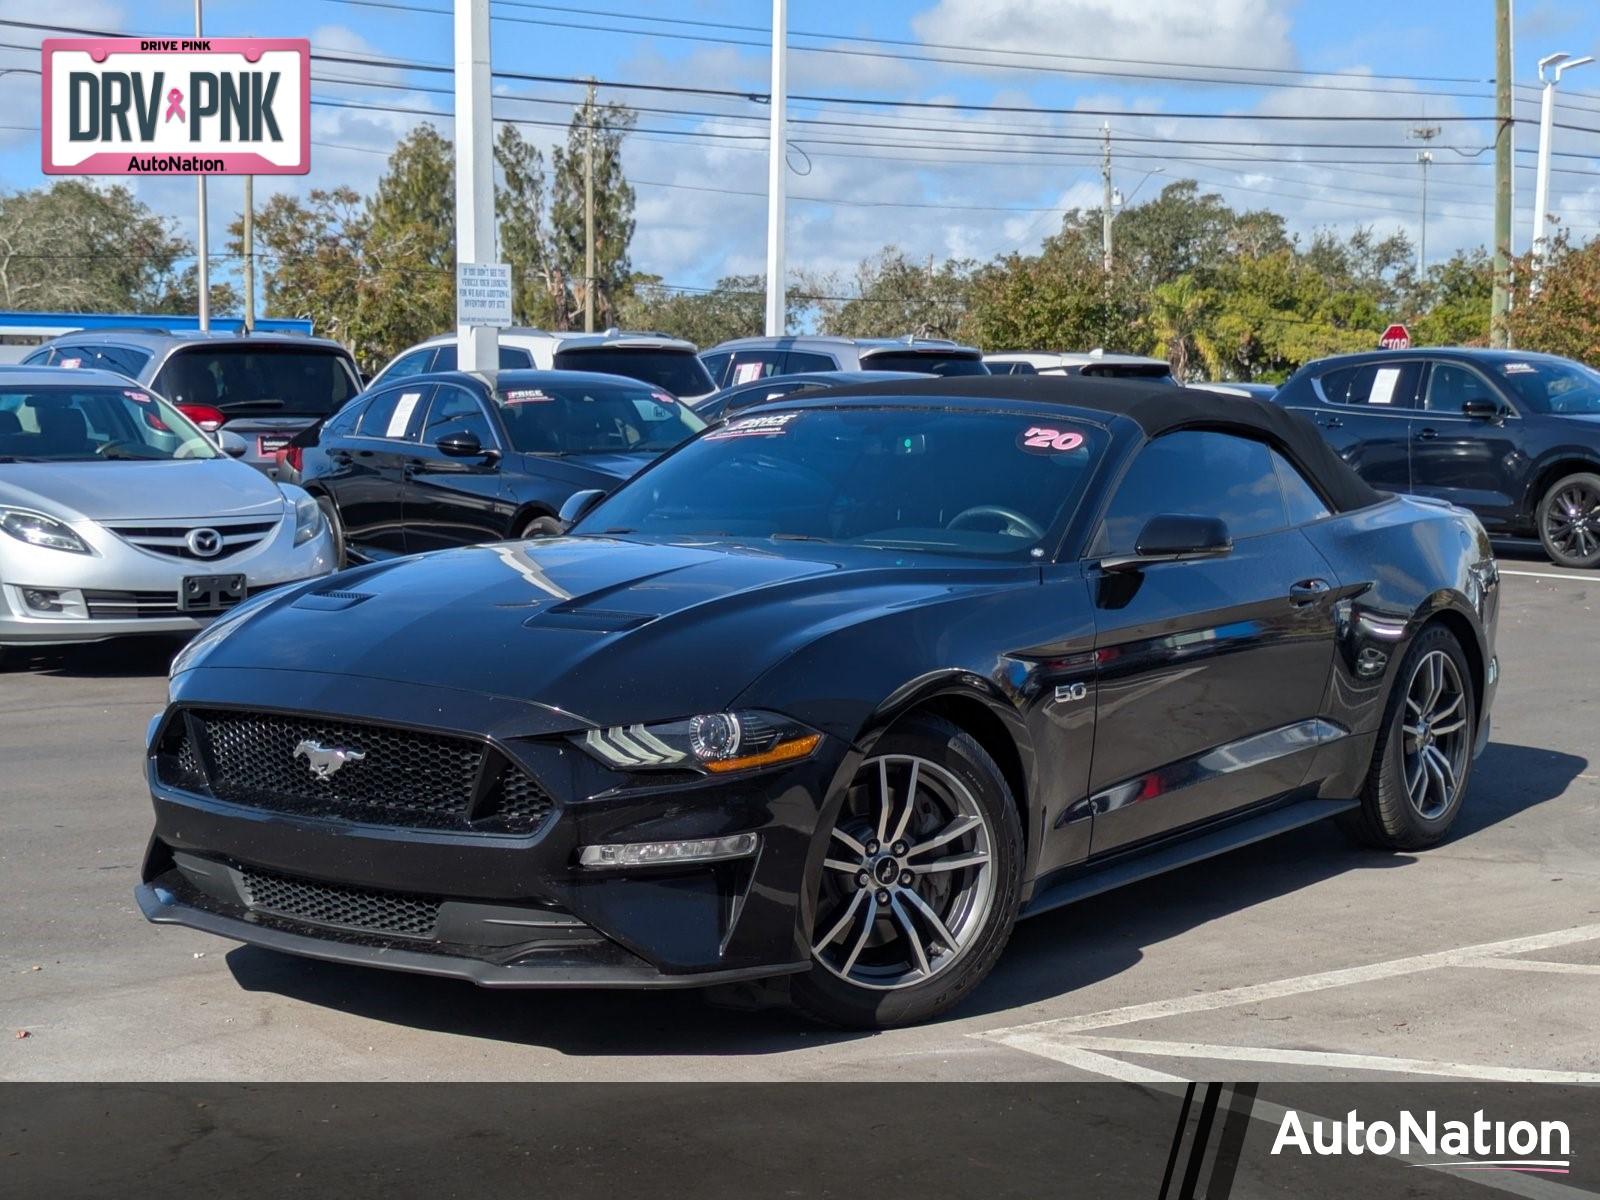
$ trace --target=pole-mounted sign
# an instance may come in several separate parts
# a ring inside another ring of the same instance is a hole
[[[147,174],[208,175],[303,174],[310,170],[309,43],[306,39],[204,38],[147,38],[46,39],[43,43],[43,171],[48,174],[142,175]]]

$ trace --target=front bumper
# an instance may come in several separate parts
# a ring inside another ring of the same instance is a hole
[[[804,971],[811,963],[798,918],[822,808],[849,748],[828,739],[808,760],[728,780],[693,779],[661,783],[604,769],[566,739],[581,724],[536,704],[445,689],[312,674],[202,667],[178,677],[175,700],[180,706],[237,706],[246,695],[252,711],[334,714],[340,719],[477,737],[539,779],[556,803],[537,830],[520,834],[405,828],[232,804],[161,782],[152,753],[148,773],[157,819],[136,897],[147,918],[310,957],[465,979],[487,987],[668,987],[703,986]],[[756,831],[761,841],[755,856],[716,863],[600,869],[577,866],[579,849],[590,844],[716,837]],[[362,905],[420,905],[428,914],[402,935],[363,914]],[[262,880],[307,902],[262,899]]]
[[[209,559],[178,558],[147,551],[124,541],[93,522],[74,523],[73,528],[96,552],[88,555],[28,546],[7,537],[0,546],[0,644],[73,644],[139,634],[188,634],[202,629],[220,613],[186,613],[179,611],[179,593],[185,576],[243,574],[250,593],[328,574],[336,567],[331,535],[325,528],[307,542],[294,546],[293,518],[285,518],[266,539],[240,552]],[[42,588],[75,594],[71,615],[50,615],[31,610],[22,595],[25,588]]]

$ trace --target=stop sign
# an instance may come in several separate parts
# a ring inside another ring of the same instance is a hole
[[[1388,326],[1379,339],[1380,348],[1391,350],[1408,349],[1411,345],[1411,338],[1406,325],[1396,323]]]

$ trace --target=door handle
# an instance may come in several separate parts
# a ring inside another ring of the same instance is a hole
[[[1294,606],[1304,606],[1314,603],[1331,592],[1331,586],[1325,579],[1313,578],[1300,581],[1292,585],[1289,590],[1289,599]]]
[[[1424,427],[1416,433],[1417,440],[1435,440],[1438,436],[1438,431],[1431,427]]]
[[[341,449],[330,449],[327,456],[334,462],[340,464],[347,464],[352,461],[352,457],[349,451]]]
[[[1338,416],[1329,416],[1317,419],[1317,424],[1324,428],[1342,428],[1343,422]]]

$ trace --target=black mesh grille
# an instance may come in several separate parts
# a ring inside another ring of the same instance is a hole
[[[182,720],[174,721],[157,754],[157,773],[164,783],[189,790],[204,790],[224,801],[277,811],[381,825],[428,829],[525,833],[538,829],[553,807],[553,799],[534,779],[477,740],[383,726],[282,714],[193,709],[188,715],[205,746],[191,746]],[[474,799],[486,753],[493,755],[485,777],[494,783],[475,808]],[[201,769],[208,750],[208,772]]]
[[[318,883],[246,868],[240,871],[246,887],[248,904],[254,910],[315,924],[415,938],[432,938],[441,902],[433,898]]]

